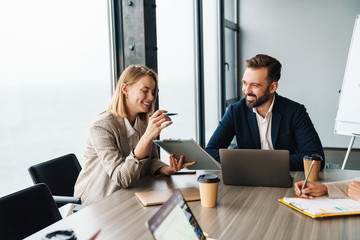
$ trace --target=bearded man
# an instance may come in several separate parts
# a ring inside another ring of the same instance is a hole
[[[219,125],[212,136],[205,150],[220,163],[219,148],[228,148],[235,135],[237,148],[246,149],[258,149],[271,150],[275,149],[288,150],[290,154],[290,170],[295,171],[301,171],[304,169],[303,164],[303,156],[311,154],[318,154],[322,156],[323,160],[321,164],[321,169],[323,169],[325,160],[322,145],[318,135],[304,106],[287,98],[280,96],[276,92],[281,74],[281,64],[277,59],[263,54],[259,54],[254,57],[245,61],[246,69],[243,76],[242,83],[242,90],[245,96],[244,98],[229,106]]]

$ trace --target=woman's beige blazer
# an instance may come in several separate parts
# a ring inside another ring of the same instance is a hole
[[[360,178],[354,178],[356,179],[345,181],[337,182],[333,182],[325,183],[328,189],[328,192],[329,198],[348,198],[348,192],[349,184],[351,181],[355,181],[360,182]]]
[[[116,116],[109,112],[102,112],[95,120],[92,124],[86,145],[84,157],[84,165],[75,184],[74,196],[81,198],[83,204],[91,204],[101,199],[122,188],[126,188],[130,186],[133,180],[137,179],[149,174],[154,174],[160,168],[167,165],[160,160],[155,144],[153,143],[149,150],[147,158],[139,160],[132,155],[128,145],[126,129],[124,119]],[[146,122],[139,119],[140,138],[146,130]]]

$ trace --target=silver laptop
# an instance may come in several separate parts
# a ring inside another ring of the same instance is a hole
[[[292,179],[290,175],[290,167],[289,150],[271,150],[249,149],[219,149],[222,170],[223,182],[228,185],[258,186],[271,187],[292,187]]]
[[[154,239],[169,239],[176,240],[180,239],[197,240],[207,240],[204,234],[194,216],[190,208],[187,204],[179,190],[178,189],[158,211],[148,220],[146,224],[152,234]]]

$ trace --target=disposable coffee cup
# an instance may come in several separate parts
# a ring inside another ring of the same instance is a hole
[[[218,184],[220,180],[218,176],[213,174],[204,174],[199,176],[197,180],[199,184],[201,203],[202,207],[215,207],[217,203],[218,188]]]
[[[312,163],[314,159],[315,161],[309,176],[308,179],[308,181],[317,181],[319,180],[319,176],[322,159],[322,158],[320,155],[316,154],[310,154],[312,155],[307,155],[303,157],[305,179],[308,174]]]

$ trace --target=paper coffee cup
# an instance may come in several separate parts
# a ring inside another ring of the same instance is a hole
[[[314,154],[309,156],[308,155],[304,156],[303,161],[304,166],[304,170],[305,178],[307,176],[311,166],[311,165],[314,159],[315,161],[310,174],[308,178],[308,181],[317,181],[319,180],[319,176],[321,165],[322,158],[321,156],[317,154]]]
[[[197,180],[199,183],[200,197],[201,201],[201,205],[204,207],[215,207],[217,202],[218,186],[218,184],[220,180],[218,176],[213,174],[204,174],[199,176]]]

